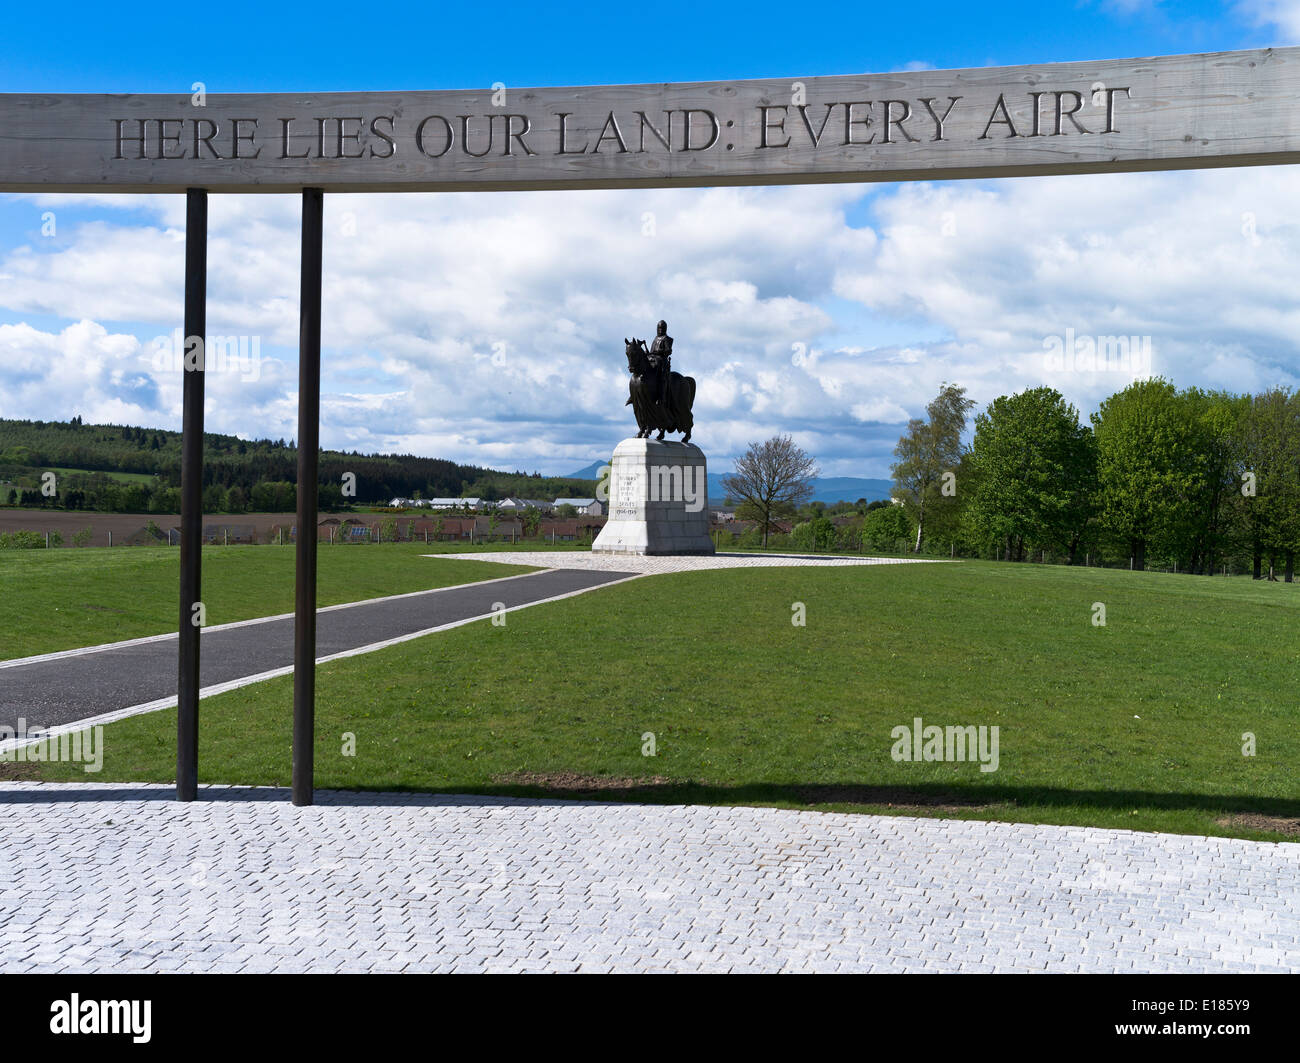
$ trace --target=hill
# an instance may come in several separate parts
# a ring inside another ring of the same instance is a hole
[[[178,432],[124,425],[91,425],[76,417],[65,423],[0,418],[0,504],[40,505],[111,512],[179,512],[181,436]],[[391,497],[478,496],[493,500],[515,494],[530,497],[586,496],[596,485],[584,479],[509,472],[409,454],[372,454],[326,450],[320,456],[320,505],[323,510],[387,502]],[[228,435],[204,433],[204,509],[208,513],[292,510],[296,504],[297,450],[292,441],[263,439],[251,441]],[[39,492],[43,473],[56,472],[58,493],[48,500]],[[355,494],[344,494],[345,484],[355,482]]]

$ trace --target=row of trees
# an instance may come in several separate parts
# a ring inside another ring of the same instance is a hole
[[[1140,568],[1154,566],[1207,574],[1243,558],[1259,577],[1266,561],[1291,576],[1300,542],[1300,394],[1277,388],[1253,396],[1175,386],[1165,379],[1140,380],[1108,398],[1086,424],[1057,391],[1045,386],[997,398],[975,418],[973,441],[968,449],[961,442],[972,404],[960,386],[945,384],[924,417],[910,422],[895,451],[895,493],[916,525],[916,550],[935,537],[967,554],[1023,560],[1045,550],[1073,564],[1087,554]]]
[[[62,473],[55,479],[56,489],[53,494],[45,494],[29,474],[26,486],[0,489],[0,501],[9,506],[118,513],[174,514],[180,512],[181,497],[179,488],[162,483],[120,483],[103,474]],[[236,484],[228,489],[219,484],[209,484],[203,490],[203,511],[208,514],[238,514],[250,512],[293,512],[296,508],[296,487],[292,482],[254,483],[249,491]],[[324,484],[319,488],[320,508],[325,510],[346,508],[339,484]]]
[[[902,507],[878,500],[865,507],[865,511],[840,514],[838,520],[821,514],[811,514],[794,525],[788,538],[790,546],[798,550],[819,552],[842,551],[848,552],[865,551],[897,552],[910,548],[915,532],[914,526]],[[774,545],[786,545],[779,536]]]

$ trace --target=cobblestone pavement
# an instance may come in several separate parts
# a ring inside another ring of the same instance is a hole
[[[779,567],[825,567],[905,564],[954,563],[943,559],[919,558],[889,558],[855,555],[721,553],[707,556],[651,556],[620,554],[598,554],[576,551],[493,551],[426,555],[439,558],[464,559],[541,567],[654,574],[711,569]]]
[[[284,790],[204,787],[196,804],[176,804],[167,786],[0,783],[7,828],[0,843],[0,971],[644,971],[1222,971],[1300,970],[1300,846],[1096,829],[868,816],[767,809],[628,805],[455,796],[320,793],[313,808],[293,808]]]

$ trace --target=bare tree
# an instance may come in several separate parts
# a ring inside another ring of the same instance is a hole
[[[891,467],[895,486],[893,494],[916,520],[917,532],[914,553],[921,550],[927,505],[935,498],[946,472],[954,475],[962,456],[961,436],[966,426],[968,411],[976,404],[965,396],[965,388],[944,382],[937,397],[927,405],[927,419],[912,419],[893,452],[898,461]]]
[[[769,531],[780,517],[794,513],[811,495],[813,490],[811,481],[820,474],[814,459],[794,443],[789,435],[774,437],[762,443],[751,443],[743,456],[737,460],[734,474],[723,478],[722,484],[729,497],[739,502],[737,513],[738,519],[755,521],[762,527],[763,547],[767,545]]]

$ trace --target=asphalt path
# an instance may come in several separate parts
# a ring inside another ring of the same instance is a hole
[[[151,641],[92,649],[86,652],[8,665],[0,661],[0,725],[16,729],[20,718],[30,727],[49,728],[176,696],[178,655],[175,633]],[[491,613],[499,602],[509,609],[591,589],[629,577],[637,573],[554,569],[476,584],[438,589],[317,611],[317,659]],[[293,665],[294,620],[289,617],[205,630],[200,637],[200,688],[231,682]]]

